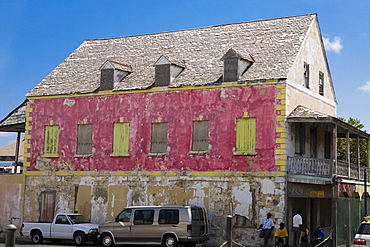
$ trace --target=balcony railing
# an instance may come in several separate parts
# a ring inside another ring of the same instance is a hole
[[[333,161],[329,159],[318,159],[312,158],[292,157],[288,157],[288,165],[287,170],[288,174],[300,175],[313,176],[330,178],[331,176],[331,169],[333,166]]]
[[[300,175],[321,177],[330,178],[336,175],[337,177],[350,179],[357,180],[364,180],[364,168],[354,164],[349,164],[345,162],[341,161],[337,161],[337,169],[335,169],[335,165],[333,160],[327,159],[304,158],[300,157],[288,157],[287,170],[288,174]],[[368,172],[367,177],[367,181],[369,181],[370,177]]]

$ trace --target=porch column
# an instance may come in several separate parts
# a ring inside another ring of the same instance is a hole
[[[351,171],[350,166],[350,147],[349,138],[350,140],[349,136],[350,138],[349,132],[350,131],[346,130],[346,160],[348,167],[348,177],[350,180],[350,169]]]
[[[15,154],[14,173],[17,173],[18,166],[19,156],[20,142],[20,138],[21,132],[17,132],[17,136],[16,147]]]
[[[356,179],[361,180],[361,176],[360,173],[361,175],[360,162],[360,140],[358,135],[356,135],[356,163],[358,171],[358,178]]]
[[[332,169],[332,177],[333,175],[333,171],[336,176],[338,174],[337,151],[337,143],[338,139],[337,134],[337,125],[335,124],[333,128],[332,145],[332,150],[331,155],[332,155],[331,159],[334,161],[333,164],[335,166],[335,170]]]

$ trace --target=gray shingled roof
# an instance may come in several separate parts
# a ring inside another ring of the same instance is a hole
[[[221,59],[230,48],[241,54],[248,54],[254,58],[254,63],[240,79],[245,80],[275,79],[286,78],[310,26],[316,18],[316,14],[305,15],[266,20],[262,20],[176,31],[116,38],[86,40],[66,59],[35,87],[27,96],[33,96],[80,93],[88,93],[96,91],[99,87],[100,73],[99,69],[107,59],[130,66],[134,71],[122,81],[114,86],[114,90],[127,90],[149,88],[154,82],[154,63],[163,55],[175,61],[185,61],[186,68],[177,79],[171,82],[171,87],[179,87],[185,85],[206,85],[214,83],[223,75],[223,64]]]

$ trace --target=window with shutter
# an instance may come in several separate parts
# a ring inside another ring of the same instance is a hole
[[[236,121],[236,149],[235,147],[236,154],[247,155],[255,155],[256,153],[256,118],[237,118]]]
[[[126,123],[114,123],[113,134],[113,151],[112,156],[127,156],[129,155],[129,151],[130,127],[130,123],[124,122]]]
[[[49,126],[45,126],[44,139],[44,152],[43,156],[46,157],[58,157],[58,148],[59,130],[59,126],[57,125],[47,125]]]
[[[150,153],[153,155],[163,155],[167,154],[167,139],[168,123],[152,123],[152,134],[151,145],[151,149]]]
[[[209,129],[209,121],[194,121],[193,124],[192,146],[191,152],[207,152],[208,150]]]
[[[77,151],[77,155],[83,156],[92,155],[92,133],[93,125],[91,124],[82,124],[78,125],[78,138]]]

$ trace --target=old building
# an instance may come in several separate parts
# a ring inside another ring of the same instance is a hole
[[[336,98],[316,14],[305,15],[144,35],[105,39],[87,40],[35,87],[27,96],[24,173],[26,177],[24,220],[48,220],[57,212],[80,212],[96,223],[109,220],[124,207],[130,205],[175,204],[193,204],[206,207],[209,214],[212,237],[208,244],[213,247],[225,241],[226,215],[234,215],[233,237],[236,241],[245,245],[252,245],[260,241],[255,230],[267,212],[271,212],[276,222],[289,222],[296,209],[302,209],[305,222],[310,228],[320,224],[327,228],[337,226],[338,210],[346,210],[338,206],[342,192],[363,193],[359,157],[353,165],[349,158],[344,164],[337,160],[336,147],[337,137],[368,141],[369,135],[352,127],[336,118]],[[334,240],[341,244],[342,240],[333,235]]]

